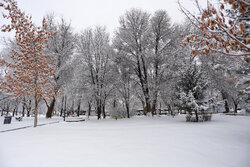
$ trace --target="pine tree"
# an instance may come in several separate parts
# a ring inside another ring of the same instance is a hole
[[[5,77],[0,79],[1,85],[1,90],[6,93],[10,96],[17,97],[25,94],[29,96],[33,96],[35,101],[35,112],[34,127],[37,127],[38,102],[41,97],[46,98],[50,98],[49,95],[51,95],[55,84],[50,82],[50,78],[54,73],[54,67],[52,64],[54,60],[53,58],[50,58],[43,53],[45,47],[48,47],[48,40],[52,34],[47,31],[47,25],[44,18],[41,27],[36,27],[33,23],[30,16],[28,16],[18,8],[16,1],[12,0],[2,0],[6,3],[0,3],[0,7],[4,8],[8,14],[3,14],[4,18],[10,19],[10,24],[1,26],[1,32],[6,32],[15,31],[15,38],[18,48],[17,50],[12,49],[11,61],[4,60],[0,60],[0,65],[7,67],[8,71]]]
[[[176,88],[176,97],[179,101],[175,104],[179,109],[187,111],[189,113],[195,112],[196,116],[196,120],[198,121],[198,111],[202,110],[203,102],[204,104],[205,95],[205,91],[207,87],[207,82],[204,77],[204,75],[199,67],[195,64],[194,65],[190,65],[187,69],[183,74],[180,79],[177,83]]]

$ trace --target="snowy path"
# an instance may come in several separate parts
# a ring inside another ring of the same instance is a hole
[[[32,127],[34,124],[34,117],[24,117],[22,121],[18,121],[13,117],[12,116],[11,124],[3,124],[4,120],[4,117],[0,117],[0,133],[3,132],[15,129],[19,129],[20,127],[20,129],[26,127]],[[38,125],[42,125],[54,122],[62,121],[62,118],[58,117],[51,119],[46,119],[45,116],[41,116],[43,117],[38,118]]]
[[[115,120],[90,120],[85,122],[73,123],[60,122],[59,124],[48,125],[36,128],[31,128],[0,134],[0,167],[185,167],[248,167],[250,163],[250,117],[238,117],[215,115],[212,122],[198,123],[186,123],[184,117],[159,117],[150,118],[144,117],[136,117],[131,119]]]

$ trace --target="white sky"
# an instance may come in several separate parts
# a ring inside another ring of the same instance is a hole
[[[52,12],[59,16],[64,16],[69,22],[70,20],[75,32],[78,32],[83,29],[89,27],[97,25],[105,25],[110,34],[113,34],[113,32],[119,25],[118,21],[120,16],[124,14],[126,10],[133,8],[137,8],[145,10],[151,13],[159,9],[165,9],[168,13],[174,23],[181,23],[184,19],[184,15],[180,12],[178,7],[177,0],[17,0],[19,7],[28,14],[31,14],[34,22],[38,25],[40,25],[42,19],[45,14]],[[188,8],[192,8],[193,0],[179,0]],[[8,35],[6,34],[0,33],[0,37]],[[200,1],[206,1],[202,0]]]

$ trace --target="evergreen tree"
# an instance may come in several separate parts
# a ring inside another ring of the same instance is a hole
[[[204,104],[205,98],[205,91],[207,88],[207,82],[204,76],[204,74],[200,68],[200,67],[195,64],[192,64],[185,70],[180,79],[177,83],[176,88],[176,98],[177,100],[175,104],[179,109],[184,110],[191,114],[193,112],[195,112],[196,116],[196,120],[198,121],[198,111],[201,111]]]

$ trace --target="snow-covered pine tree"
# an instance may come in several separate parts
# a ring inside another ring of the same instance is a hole
[[[175,104],[178,109],[187,111],[189,113],[195,112],[196,117],[196,121],[198,121],[198,112],[202,111],[202,110],[204,106],[205,95],[205,91],[207,88],[207,81],[204,76],[204,74],[200,68],[200,67],[195,64],[191,64],[185,71],[176,85],[176,98],[177,100]]]

